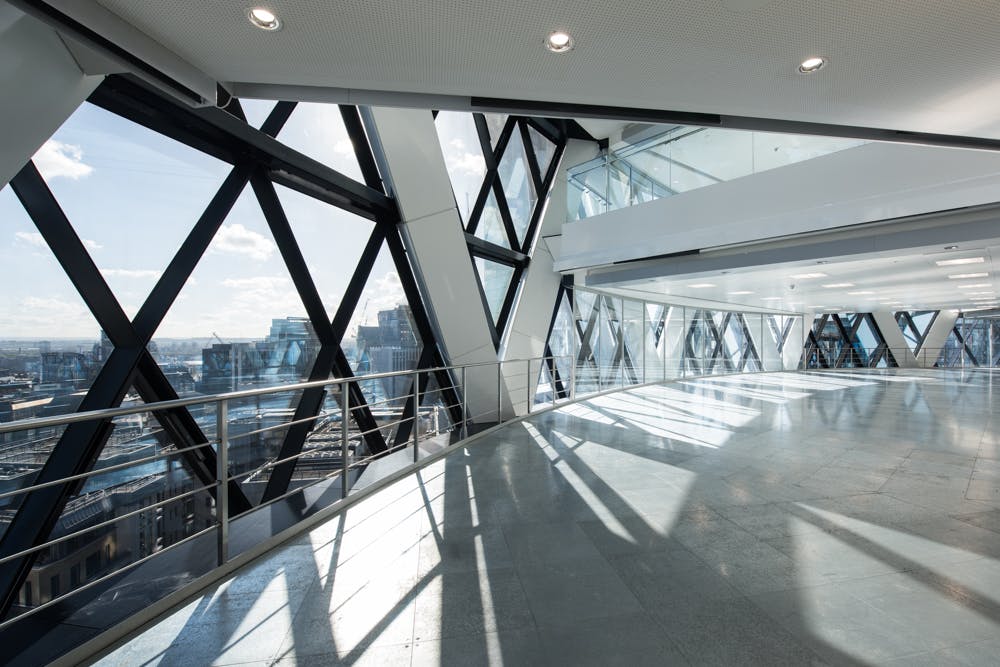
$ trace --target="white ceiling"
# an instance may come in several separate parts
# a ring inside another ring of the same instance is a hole
[[[387,91],[499,97],[708,112],[1000,138],[1000,27],[996,0],[839,0],[824,3],[795,0],[687,0],[666,3],[659,0],[577,0],[469,2],[465,0],[269,0],[262,2],[282,19],[285,27],[271,34],[252,27],[246,17],[247,2],[99,0],[101,4],[220,81],[289,84]],[[542,49],[543,36],[556,27],[570,31],[577,45],[569,54],[554,55]],[[803,58],[818,54],[830,57],[831,65],[810,77],[798,74],[795,67]]]
[[[849,312],[956,309],[968,310],[997,304],[998,282],[994,258],[1000,258],[1000,237],[949,252],[938,246],[789,263],[662,277],[613,286],[614,291],[646,298],[688,304],[708,302],[796,312]],[[982,263],[946,266],[937,266],[936,261],[982,257]],[[948,277],[987,272],[987,277],[952,279]],[[826,274],[810,278],[803,275],[813,273]],[[824,287],[851,282],[850,286]]]

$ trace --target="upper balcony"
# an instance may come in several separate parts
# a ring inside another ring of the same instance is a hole
[[[868,143],[864,140],[683,126],[655,126],[626,139],[622,146],[606,151],[604,155],[570,168],[567,173],[567,221],[572,222],[626,207],[671,196],[804,161]]]

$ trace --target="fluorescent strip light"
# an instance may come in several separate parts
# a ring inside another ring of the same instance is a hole
[[[728,294],[732,296],[751,295],[755,293],[751,291],[735,291],[733,292],[729,292]]]
[[[846,282],[844,283],[836,283],[826,284],[822,285],[823,288],[832,289],[839,288],[843,288],[854,287],[855,285],[854,283]]]
[[[853,292],[847,292],[848,295],[856,296],[859,295],[871,295],[876,293],[873,291],[855,291]]]
[[[703,288],[712,288],[716,286],[715,284],[707,283],[699,283],[695,284],[690,284],[686,287],[698,289]]]
[[[985,283],[974,283],[959,285],[957,285],[957,288],[962,289],[971,289],[987,287],[992,287],[992,283],[987,282]]]
[[[820,272],[815,272],[811,273],[807,273],[791,275],[790,278],[795,279],[799,279],[801,280],[828,277],[828,274]]]
[[[779,301],[783,299],[783,297],[763,297],[759,300],[764,301]]]
[[[984,272],[980,273],[975,273],[953,274],[948,276],[948,278],[953,280],[966,279],[985,278],[989,276],[989,272]]]
[[[973,258],[967,258],[944,260],[939,260],[935,262],[937,266],[950,266],[972,264],[984,263],[985,259],[982,257],[975,257]]]

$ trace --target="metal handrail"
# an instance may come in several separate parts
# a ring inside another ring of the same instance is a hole
[[[80,422],[153,412],[159,412],[196,405],[210,404],[241,399],[296,391],[342,384],[344,382],[357,382],[411,375],[416,372],[423,374],[480,367],[492,367],[498,364],[513,364],[561,357],[555,355],[528,359],[503,360],[502,362],[483,362],[371,374],[346,378],[334,378],[215,394],[169,400],[129,407],[100,409],[47,417],[25,419],[0,424],[0,434],[63,425]]]

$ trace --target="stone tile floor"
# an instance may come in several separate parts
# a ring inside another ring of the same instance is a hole
[[[978,371],[856,371],[728,376],[677,382],[604,396],[515,423],[379,492],[187,603],[103,657],[101,665],[539,665],[869,665],[1000,665],[1000,417],[992,417],[1000,395],[1000,376]]]

